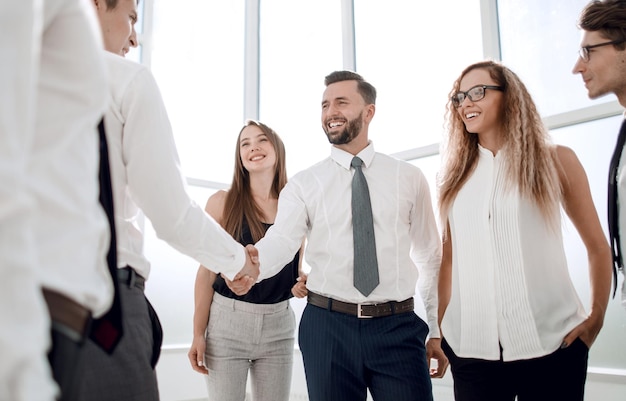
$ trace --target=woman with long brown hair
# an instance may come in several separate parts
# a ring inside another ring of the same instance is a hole
[[[223,278],[201,266],[198,271],[195,286],[194,339],[188,355],[193,369],[208,376],[207,381],[209,399],[213,401],[245,401],[247,376],[250,371],[252,392],[254,401],[288,401],[290,391],[294,345],[295,317],[288,300],[294,295],[301,297],[307,295],[303,280],[296,286],[300,275],[301,262],[299,253],[276,275],[254,285],[248,293],[240,296],[232,292]],[[235,169],[232,184],[228,191],[218,191],[207,200],[206,211],[236,239],[244,245],[253,244],[262,238],[276,217],[278,196],[287,181],[284,143],[272,129],[260,122],[249,120],[239,133],[235,155]]]

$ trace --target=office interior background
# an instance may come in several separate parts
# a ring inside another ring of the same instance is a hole
[[[140,0],[139,46],[126,56],[149,66],[157,79],[166,104],[190,194],[202,206],[214,191],[228,188],[232,177],[237,134],[246,119],[257,119],[271,126],[285,140],[289,176],[328,156],[330,146],[322,130],[320,118],[324,76],[335,70],[348,69],[359,72],[378,89],[377,113],[370,127],[370,137],[377,150],[419,165],[429,181],[434,205],[436,196],[435,178],[439,167],[439,144],[443,138],[445,105],[454,80],[467,65],[485,59],[501,60],[522,78],[536,102],[555,143],[573,147],[586,170],[597,210],[606,232],[606,180],[609,162],[623,112],[613,95],[590,101],[580,76],[572,74],[581,34],[576,25],[577,16],[588,0],[452,0],[440,1],[390,0]],[[147,221],[149,233],[145,251],[154,266],[145,291],[161,318],[165,330],[163,352],[157,369],[162,401],[186,401],[206,399],[204,378],[192,370],[186,356],[192,337],[193,285],[198,264],[158,239]],[[626,400],[626,310],[620,306],[619,294],[609,302],[605,325],[590,353],[586,400]],[[576,231],[564,214],[564,235],[571,275],[583,302],[588,306],[589,292],[586,251]],[[305,379],[300,355],[296,345],[291,400],[307,400]],[[435,401],[454,400],[449,370],[444,379],[433,381]],[[296,298],[291,301],[298,318],[307,301]]]

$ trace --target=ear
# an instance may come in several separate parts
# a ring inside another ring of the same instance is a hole
[[[371,121],[375,114],[375,104],[370,104],[366,106],[366,111],[364,117],[364,118],[367,123],[371,122]]]

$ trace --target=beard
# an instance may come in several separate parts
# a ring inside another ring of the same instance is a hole
[[[330,134],[329,131],[328,124],[323,125],[324,132],[325,132],[330,143],[335,145],[339,145],[346,144],[350,142],[357,137],[362,128],[363,124],[362,119],[362,111],[357,118],[350,120],[344,125],[344,129],[338,133],[334,134]]]

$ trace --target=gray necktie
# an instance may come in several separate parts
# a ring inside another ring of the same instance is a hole
[[[379,278],[376,251],[373,221],[369,192],[367,183],[361,168],[362,164],[362,160],[357,157],[353,157],[351,164],[355,169],[352,184],[352,214],[353,230],[354,252],[354,285],[363,295],[367,296],[379,285]]]

